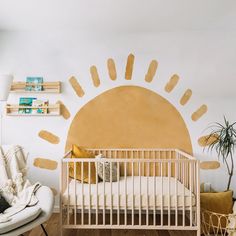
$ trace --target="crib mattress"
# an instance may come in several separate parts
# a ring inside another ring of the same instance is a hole
[[[110,209],[112,206],[112,209],[130,209],[134,208],[135,210],[144,209],[165,209],[171,208],[172,209],[195,206],[196,202],[195,195],[180,182],[172,177],[168,181],[168,177],[143,177],[133,176],[135,177],[128,176],[126,180],[121,176],[119,182],[112,182],[112,184],[105,182],[105,188],[103,182],[99,182],[97,186],[94,184],[83,184],[76,180],[72,179],[68,187],[62,195],[63,204],[73,206],[76,204],[78,208],[82,208],[82,204],[84,209],[105,209]],[[82,189],[84,189],[84,193],[82,196]],[[120,189],[118,196],[118,188]],[[75,187],[76,189],[76,195],[75,192]]]

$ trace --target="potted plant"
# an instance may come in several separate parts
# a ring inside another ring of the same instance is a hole
[[[231,182],[234,170],[234,160],[233,155],[236,148],[236,122],[232,123],[230,123],[224,116],[224,121],[222,124],[217,122],[210,126],[209,128],[212,130],[210,134],[207,139],[213,139],[214,141],[209,144],[208,148],[211,152],[214,148],[217,153],[219,159],[222,159],[223,162],[226,166],[228,174],[228,179],[226,191],[230,189]]]
[[[222,123],[215,122],[214,124],[208,127],[208,129],[211,129],[211,133],[207,136],[206,142],[209,143],[208,147],[208,151],[212,151],[215,150],[218,156],[218,160],[220,158],[227,168],[228,178],[226,189],[227,192],[230,188],[231,182],[234,171],[234,159],[233,155],[236,148],[236,122],[230,123],[224,116],[224,122]],[[227,202],[231,202],[228,210],[232,212],[230,213],[216,212],[216,210],[213,211],[209,209],[205,209],[202,205],[202,215],[201,219],[202,223],[202,230],[205,236],[213,233],[215,235],[226,235],[227,233],[230,235],[235,235],[236,231],[236,215],[232,215],[233,200]],[[225,206],[224,210],[229,207]],[[201,206],[202,204],[202,198],[201,200]],[[203,197],[203,195],[200,196]]]

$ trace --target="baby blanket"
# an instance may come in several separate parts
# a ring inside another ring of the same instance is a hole
[[[28,179],[26,175],[27,171],[26,164],[27,161],[22,148],[19,146],[11,146],[8,151],[4,152],[0,147],[0,191],[2,195],[9,203],[12,207],[7,209],[4,214],[0,214],[0,223],[7,221],[11,218],[10,217],[22,210],[26,207],[35,205],[38,201],[35,196],[35,193],[41,185],[38,183],[32,185]]]

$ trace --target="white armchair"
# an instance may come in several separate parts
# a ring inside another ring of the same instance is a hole
[[[46,187],[47,186],[42,186],[37,190],[36,195],[39,201],[37,205],[32,207],[28,207],[23,210],[23,211],[18,213],[14,216],[13,216],[11,221],[5,223],[1,223],[0,226],[0,235],[3,236],[13,236],[22,235],[27,232],[40,225],[46,236],[47,236],[47,233],[45,229],[42,224],[47,221],[50,217],[53,211],[54,203],[54,196],[50,188]]]
[[[0,223],[0,236],[13,236],[22,235],[27,232],[40,225],[46,236],[47,236],[47,233],[44,227],[43,228],[43,223],[47,221],[51,216],[53,211],[54,205],[54,196],[52,191],[49,187],[43,186],[41,186],[36,192],[35,194],[38,200],[38,202],[35,206],[27,207],[23,210],[12,216],[10,220],[4,223]],[[9,149],[9,145],[5,145],[1,147],[4,152]],[[27,156],[27,155],[24,151],[24,155]]]

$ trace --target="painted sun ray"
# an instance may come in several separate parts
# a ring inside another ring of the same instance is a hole
[[[95,67],[94,65],[90,67],[90,72],[94,86],[97,87],[99,87],[100,83],[100,80],[96,66]]]
[[[185,105],[188,103],[192,95],[192,90],[191,89],[187,89],[183,95],[180,100],[180,104],[184,106]]]
[[[60,142],[60,138],[52,133],[48,131],[44,130],[41,130],[38,135],[39,137],[52,144],[58,144]]]
[[[70,116],[71,116],[69,111],[65,105],[64,106],[63,102],[61,102],[60,100],[55,103],[60,104],[61,114],[62,115],[65,120],[66,118],[66,120],[70,118]]]
[[[147,74],[145,76],[145,81],[148,82],[152,82],[153,79],[156,73],[158,65],[158,62],[156,60],[152,60],[149,66]]]
[[[198,120],[206,113],[208,109],[206,105],[205,104],[203,105],[196,110],[192,115],[191,117],[193,121],[197,121]]]
[[[132,78],[133,69],[134,63],[134,58],[135,58],[133,54],[129,54],[128,58],[127,59],[126,69],[125,74],[125,79],[127,80],[131,80]]]
[[[82,88],[77,80],[73,75],[69,80],[70,83],[73,89],[77,95],[77,96],[82,97],[83,97],[85,93],[84,92]]]
[[[209,170],[218,169],[220,167],[220,163],[217,161],[204,161],[200,163],[200,168],[204,170]]]
[[[170,79],[166,85],[165,87],[165,91],[169,93],[175,88],[178,83],[180,78],[179,77],[177,74],[174,74]]]
[[[36,167],[49,170],[53,170],[57,169],[58,165],[58,163],[56,161],[48,159],[42,158],[35,158],[34,161],[33,165]]]
[[[206,147],[210,145],[216,141],[217,141],[219,136],[215,135],[207,135],[200,137],[198,140],[198,144],[202,147]]]
[[[107,65],[110,79],[112,80],[116,80],[117,79],[117,75],[115,63],[113,59],[111,58],[110,57],[107,61]]]

